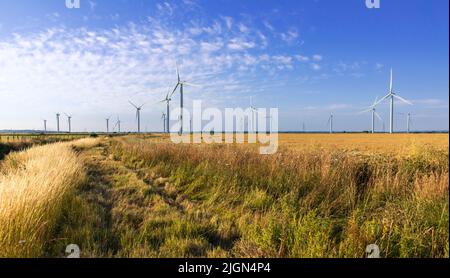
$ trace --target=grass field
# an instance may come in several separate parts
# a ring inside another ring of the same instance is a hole
[[[79,244],[83,257],[364,257],[367,244],[378,244],[382,257],[449,257],[448,134],[442,134],[332,134],[280,134],[280,149],[276,155],[261,156],[255,148],[244,145],[175,145],[162,135],[130,136],[79,140],[72,143],[55,143],[8,155],[0,166],[0,239],[0,257],[62,257],[67,244]],[[27,196],[36,190],[40,193]]]
[[[432,148],[446,151],[449,147],[449,134],[373,134],[357,133],[354,134],[279,134],[280,145],[282,146],[301,151],[311,149],[322,149],[328,151],[334,150],[349,151],[356,151],[366,153],[387,153],[401,155],[407,155],[419,149],[428,148]]]
[[[26,134],[0,134],[0,161],[9,152],[22,150],[33,146],[59,142],[69,141],[86,137],[89,135],[87,134]]]

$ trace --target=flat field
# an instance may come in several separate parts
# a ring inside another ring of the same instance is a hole
[[[361,133],[353,134],[354,133],[344,134],[279,134],[279,141],[281,146],[297,150],[322,149],[332,151],[336,150],[351,151],[355,151],[367,153],[383,153],[406,154],[425,148],[432,148],[445,151],[449,149],[449,134],[365,134]]]
[[[366,246],[376,244],[379,248],[381,257],[449,257],[449,165],[448,134],[279,134],[280,149],[275,155],[260,155],[255,146],[243,144],[173,144],[166,135],[147,134],[116,137],[87,138],[71,142],[47,144],[8,154],[0,164],[0,257],[62,257],[68,244],[78,244],[84,257],[366,257]]]

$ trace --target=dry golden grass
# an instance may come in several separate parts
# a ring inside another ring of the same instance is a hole
[[[363,153],[368,154],[385,154],[408,155],[425,148],[432,148],[436,150],[445,151],[449,151],[449,134],[379,134],[357,133],[338,134],[290,133],[279,133],[279,146],[282,148],[287,148],[291,150],[304,151],[314,151],[318,150],[329,151],[334,151],[338,150]],[[142,137],[153,142],[159,142],[170,141],[169,135],[155,135]],[[203,135],[203,137],[212,137],[209,135]],[[247,141],[247,135],[245,135],[245,141]]]
[[[22,152],[9,154],[0,166],[0,257],[38,257],[44,254],[45,248],[50,242],[57,239],[52,238],[53,233],[66,197],[73,188],[83,180],[83,167],[73,150],[70,143],[56,143],[49,145],[35,147]]]
[[[314,149],[334,150],[356,151],[366,153],[380,153],[407,154],[419,148],[430,147],[441,150],[449,150],[449,134],[279,134],[279,140],[280,146],[302,151]]]

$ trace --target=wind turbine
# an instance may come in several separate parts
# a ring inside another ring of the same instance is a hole
[[[398,113],[398,115],[400,115],[405,116],[406,114],[406,132],[409,133],[410,133],[410,132],[412,121],[411,113],[403,114],[405,113]]]
[[[117,126],[118,128],[118,133],[121,133],[121,122],[119,117],[117,117],[117,121],[113,129],[114,130]]]
[[[56,113],[57,125],[57,133],[61,132],[60,131],[60,126],[59,121],[60,113]]]
[[[68,120],[68,128],[69,128],[68,132],[71,133],[71,122],[72,116],[67,114],[68,113],[63,113],[67,116]]]
[[[170,95],[170,97],[175,93],[179,86],[180,88],[180,108],[181,108],[179,120],[180,120],[180,129],[179,134],[182,135],[183,133],[183,104],[184,106],[183,100],[184,102],[183,97],[184,92],[183,90],[185,85],[195,87],[199,87],[198,85],[192,84],[185,81],[181,81],[179,70],[177,65],[176,71],[177,73],[177,83],[175,87]]]
[[[412,105],[412,103],[405,99],[397,95],[393,90],[393,71],[391,68],[390,77],[390,84],[389,93],[375,104],[376,105],[377,105],[387,99],[390,99],[390,133],[392,134],[394,131],[394,99],[397,99],[407,104]]]
[[[330,116],[328,119],[327,125],[328,123],[329,125],[329,133],[332,134],[333,132],[333,122],[334,116],[332,112]]]
[[[371,122],[371,133],[375,133],[375,117],[379,119],[381,121],[383,121],[381,117],[376,111],[376,105],[378,101],[378,97],[377,97],[372,105],[372,106],[368,107],[370,108],[359,113],[360,114],[368,112],[371,112],[371,117],[372,115]]]
[[[165,132],[170,133],[170,105],[171,97],[169,96],[170,92],[170,87],[168,91],[168,92],[165,98],[166,99],[161,100],[160,103],[166,102],[166,107],[165,122]]]
[[[136,118],[137,120],[138,128],[137,132],[140,133],[140,112],[142,109],[142,108],[145,104],[145,103],[140,106],[138,106],[132,102],[130,100],[129,102],[132,106],[136,108]]]

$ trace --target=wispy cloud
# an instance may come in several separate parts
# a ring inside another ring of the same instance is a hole
[[[215,100],[226,99],[231,95],[242,94],[264,90],[265,82],[254,82],[255,78],[268,81],[273,77],[275,72],[292,70],[295,66],[311,59],[317,61],[317,57],[297,56],[280,53],[275,55],[264,51],[269,41],[269,36],[248,22],[245,25],[225,17],[223,20],[202,24],[192,22],[180,28],[170,27],[153,18],[141,24],[131,23],[109,29],[98,29],[57,27],[47,29],[31,34],[15,34],[9,38],[0,41],[0,92],[3,104],[7,107],[17,107],[24,104],[29,111],[52,111],[60,109],[80,114],[106,110],[123,111],[130,108],[123,104],[129,99],[148,102],[157,101],[167,90],[167,85],[175,83],[174,68],[177,60],[184,78],[205,85],[200,89],[190,87],[191,96],[214,96]],[[159,4],[158,9],[169,14],[172,9],[171,5],[165,2]],[[288,36],[294,38],[298,36],[288,31]],[[277,44],[283,43],[282,38]]]

